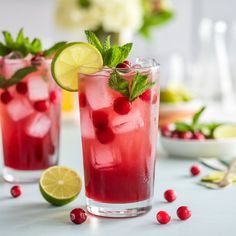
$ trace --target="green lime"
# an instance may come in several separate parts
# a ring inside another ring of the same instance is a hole
[[[60,166],[53,166],[44,171],[40,179],[39,186],[40,184],[40,190],[42,194],[42,195],[45,199],[46,200],[53,205],[58,206],[62,206],[69,203],[75,199],[79,194],[81,190],[82,182],[80,176],[73,170],[66,167]]]
[[[73,43],[69,43],[64,46],[59,50],[57,52],[52,62],[51,69],[53,77],[59,86],[66,90],[71,91],[78,91],[78,73],[80,72],[86,74],[91,74],[95,73],[101,69],[103,65],[103,61],[102,56],[98,50],[92,45],[88,43],[78,42]]]
[[[216,128],[213,133],[213,137],[216,139],[223,139],[232,138],[236,138],[236,125],[224,124],[226,125],[221,125]]]

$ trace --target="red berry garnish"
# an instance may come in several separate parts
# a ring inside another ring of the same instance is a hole
[[[105,144],[109,143],[113,141],[115,137],[115,135],[110,127],[106,127],[98,129],[96,131],[96,136],[99,142],[103,144]]]
[[[49,106],[49,104],[47,100],[39,100],[40,101],[36,101],[34,104],[35,111],[36,110],[42,112],[44,112],[48,110]]]
[[[151,99],[151,89],[146,90],[143,94],[142,94],[138,97],[144,101],[149,102]]]
[[[200,132],[196,132],[194,133],[192,138],[198,140],[204,140],[207,138],[204,136],[205,135]]]
[[[170,129],[168,125],[164,126],[163,126],[160,128],[162,136],[168,137],[172,136],[170,135],[172,134]]]
[[[31,62],[32,65],[35,66],[41,65],[42,62],[43,54],[44,53],[40,52],[36,54],[32,57]]]
[[[108,116],[106,112],[97,110],[98,111],[93,111],[92,116],[92,120],[94,127],[95,127],[99,129],[106,128],[104,127],[108,126]]]
[[[132,107],[132,105],[130,101],[129,102],[128,98],[124,97],[118,97],[120,98],[116,98],[113,105],[114,111],[118,113],[119,114],[124,115],[129,113]]]
[[[179,137],[179,132],[177,131],[173,131],[171,134],[171,138],[176,139],[180,138]]]
[[[12,96],[8,90],[5,90],[1,95],[1,102],[5,104],[7,104],[11,101],[13,97]]]
[[[156,216],[157,221],[161,224],[167,224],[171,219],[170,215],[165,211],[159,211]]]
[[[199,175],[201,171],[201,167],[199,165],[195,165],[193,166],[192,166],[190,170],[192,175],[195,176]]]
[[[20,94],[26,94],[28,90],[27,83],[23,82],[19,82],[16,86],[16,91]]]
[[[127,60],[126,60],[122,62],[126,64],[130,67],[131,67],[131,63]]]
[[[11,191],[11,193],[12,197],[16,198],[20,196],[22,193],[23,192],[21,187],[18,185],[16,185],[12,187],[10,191]]]
[[[182,139],[187,140],[192,139],[193,135],[192,132],[188,131],[184,132],[180,132],[179,134],[179,138]]]
[[[116,68],[121,69],[129,69],[130,68],[129,64],[122,62],[124,63],[119,63],[116,67]]]
[[[56,90],[52,90],[54,91],[51,91],[49,96],[50,100],[50,102],[55,104],[57,102],[58,94]]]
[[[165,199],[169,202],[172,202],[176,200],[176,192],[174,190],[170,189],[169,189],[165,191],[164,194]]]
[[[87,102],[86,99],[87,101],[85,93],[81,92],[79,94],[79,104],[80,108],[82,108],[86,106]]]
[[[191,217],[191,213],[190,209],[186,206],[182,206],[178,208],[177,211],[177,216],[178,216],[180,220],[186,220]]]
[[[85,211],[83,209],[79,208],[77,208],[73,209],[70,213],[70,218],[73,223],[77,224],[81,224],[86,221],[87,217],[87,215]]]

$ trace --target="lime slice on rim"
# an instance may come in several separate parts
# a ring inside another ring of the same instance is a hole
[[[46,200],[53,205],[58,206],[62,206],[74,200],[79,194],[80,193],[82,184],[80,176],[73,170],[66,167],[60,166],[53,166],[44,171],[40,179],[39,186],[40,184],[40,190],[42,194],[42,195],[45,199]]]
[[[213,133],[213,137],[217,139],[235,138],[236,138],[236,125],[231,125],[227,124],[229,125],[221,125],[216,128]]]
[[[92,45],[88,43],[78,42],[73,43],[69,43],[64,46],[56,53],[52,62],[51,69],[53,77],[59,86],[66,90],[71,91],[78,91],[78,72],[86,74],[91,74],[95,73],[101,69],[103,65],[103,61],[101,53]]]

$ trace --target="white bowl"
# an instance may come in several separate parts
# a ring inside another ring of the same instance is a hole
[[[172,157],[176,157],[197,159],[201,157],[208,158],[213,157],[218,158],[231,159],[232,157],[236,157],[236,139],[225,139],[217,140],[215,139],[199,141],[195,140],[191,140],[175,139],[161,136],[160,141],[165,151]]]

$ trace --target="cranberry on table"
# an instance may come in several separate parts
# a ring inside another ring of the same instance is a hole
[[[171,218],[168,212],[164,211],[159,211],[156,216],[157,221],[161,224],[168,224],[166,223],[170,222]]]
[[[86,107],[87,101],[85,93],[81,92],[79,94],[79,104],[80,108]]]
[[[99,142],[103,144],[105,144],[109,143],[113,141],[115,137],[115,135],[110,127],[106,127],[98,129],[96,131],[96,136]]]
[[[188,131],[184,132],[180,132],[179,134],[179,138],[182,139],[187,140],[192,139],[193,135],[192,132]]]
[[[12,96],[8,90],[5,90],[1,95],[1,101],[3,104],[7,104],[11,101],[13,97]]]
[[[172,202],[176,200],[176,192],[174,190],[170,189],[166,190],[164,193],[164,197],[168,202]]]
[[[115,99],[113,106],[114,111],[118,113],[119,114],[124,115],[129,113],[132,107],[132,105],[130,101],[129,102],[128,98],[124,97],[119,97]]]
[[[93,111],[92,116],[92,120],[94,127],[99,128],[97,129],[106,128],[104,127],[108,126],[108,116],[106,112],[97,110],[98,111]]]
[[[54,91],[51,91],[49,96],[51,104],[52,103],[56,103],[58,98],[58,95],[57,90],[52,90]]]
[[[139,97],[140,99],[146,102],[152,101],[151,100],[151,89],[146,90],[143,94],[142,93]]]
[[[73,209],[70,213],[70,218],[73,223],[77,224],[81,224],[86,221],[87,217],[87,215],[85,211],[83,209],[79,208],[77,208]]]
[[[16,198],[19,197],[22,193],[23,192],[21,187],[18,185],[16,185],[11,188],[11,193],[12,197]]]
[[[177,213],[178,218],[181,220],[186,220],[190,218],[192,214],[190,210],[187,206],[182,206],[178,208],[176,213]]]
[[[20,94],[26,94],[28,90],[27,83],[25,82],[19,82],[16,86],[16,91]]]
[[[49,106],[49,102],[46,100],[38,100],[40,101],[36,101],[34,104],[35,111],[36,110],[40,112],[44,112],[48,110]]]
[[[201,171],[201,167],[198,165],[193,165],[190,170],[192,175],[195,176],[199,175]]]
[[[204,136],[205,135],[200,132],[196,132],[194,133],[192,138],[198,140],[204,140],[207,138]]]

